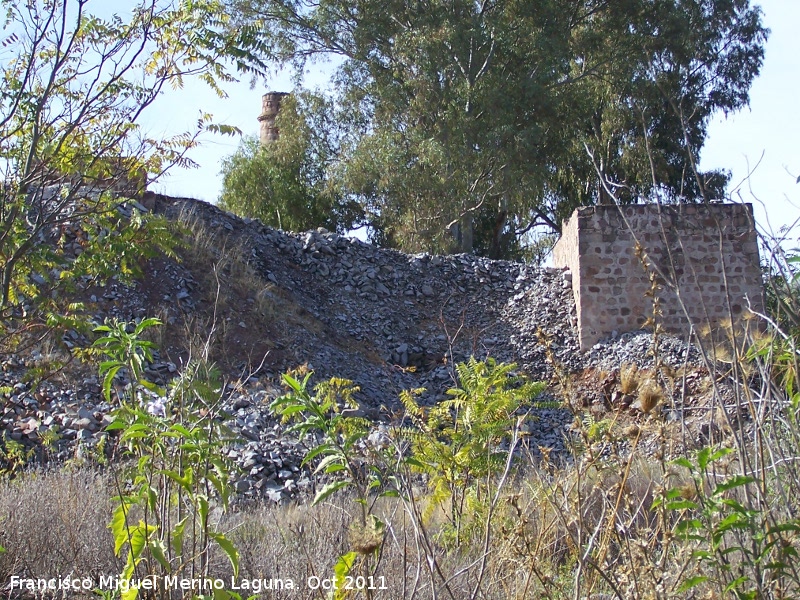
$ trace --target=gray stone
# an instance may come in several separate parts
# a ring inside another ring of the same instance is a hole
[[[81,418],[74,421],[73,426],[74,427],[81,430],[92,430],[96,428],[95,422],[91,419],[85,418]]]

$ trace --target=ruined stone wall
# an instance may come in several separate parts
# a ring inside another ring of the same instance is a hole
[[[665,330],[674,333],[686,333],[689,329],[685,309],[693,326],[716,328],[730,322],[738,323],[747,312],[748,300],[754,310],[763,310],[763,293],[757,242],[751,204],[676,205],[664,206],[650,204],[618,207],[613,205],[578,208],[564,224],[562,235],[554,250],[554,262],[557,267],[570,269],[576,305],[581,349],[587,349],[606,336],[642,328],[653,312],[652,299],[646,295],[650,287],[649,275],[636,254],[637,241],[645,251],[657,277],[662,314],[659,318]]]
[[[562,227],[562,233],[561,237],[553,249],[553,260],[555,265],[560,268],[566,268],[572,278],[572,286],[578,318],[580,316],[581,294],[581,288],[577,285],[576,276],[579,272],[579,256],[580,258],[579,248],[578,229],[579,219],[575,218],[571,218],[563,222]]]

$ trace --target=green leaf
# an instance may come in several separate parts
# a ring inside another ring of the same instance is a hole
[[[691,532],[697,531],[701,531],[703,528],[702,522],[697,519],[687,519],[680,522],[675,526],[674,531],[676,535],[684,536],[691,535]]]
[[[326,466],[325,471],[326,474],[331,474],[343,471],[347,469],[346,465],[341,463],[334,463]],[[319,470],[314,470],[316,474]]]
[[[153,327],[159,326],[163,324],[159,319],[154,317],[152,317],[143,319],[135,329],[135,334],[139,335],[146,329]],[[151,342],[147,341],[143,341],[140,343],[145,344],[149,347],[153,347],[155,345]]]
[[[787,531],[796,532],[800,532],[800,522],[792,521],[788,521],[790,522],[781,523],[771,526],[767,530],[767,534],[772,534]]]
[[[238,575],[239,565],[239,555],[237,550],[231,541],[226,538],[222,533],[210,533],[210,535],[219,546],[227,555],[231,563],[233,570],[233,576],[235,579]]]
[[[294,404],[292,405],[287,405],[282,407],[280,411],[281,416],[288,418],[296,414],[301,413],[307,410],[306,406],[302,404]]]
[[[726,594],[736,589],[743,584],[749,582],[749,577],[745,576],[740,576],[732,581],[725,587],[724,591]]]
[[[174,423],[170,428],[170,432],[173,432],[179,434],[179,436],[190,437],[192,432],[183,425],[179,423]]]
[[[404,459],[404,462],[409,465],[421,469],[426,469],[427,465],[413,456],[409,456]]]
[[[720,539],[724,533],[733,529],[746,529],[749,527],[749,523],[745,516],[738,514],[730,514],[719,522],[714,533],[714,536]]]
[[[304,466],[308,464],[315,458],[320,454],[337,453],[338,449],[332,444],[324,441],[319,443],[317,447],[307,453],[303,460],[301,462],[301,466]]]
[[[155,487],[151,486],[147,486],[146,489],[147,504],[151,511],[156,512],[158,508],[158,491]]]
[[[345,578],[349,575],[353,567],[358,556],[356,552],[352,551],[341,556],[334,566],[334,578],[335,582],[333,595],[335,600],[339,600],[345,598],[350,592],[344,589]]]
[[[127,427],[127,424],[122,420],[115,416],[114,418],[105,428],[106,431],[111,431],[123,429]]]
[[[292,389],[298,393],[303,391],[303,386],[295,378],[285,373],[282,377],[282,381]]]
[[[681,466],[691,471],[694,469],[694,465],[687,459],[682,457],[676,459],[671,462],[677,466]]]
[[[125,510],[123,505],[119,504],[114,510],[111,521],[107,527],[111,529],[114,540],[114,553],[119,558],[121,549],[125,543],[129,541],[126,526]]]
[[[227,509],[230,492],[230,486],[214,474],[209,472],[210,473],[206,473],[206,479],[211,482],[212,485],[222,501],[224,507]]]
[[[670,510],[679,510],[696,509],[698,504],[690,500],[682,499],[679,500],[671,500],[666,503],[666,507]]]
[[[136,600],[138,593],[139,589],[133,586],[130,586],[127,590],[121,592],[120,596],[121,600]]]
[[[198,516],[198,517],[203,524],[207,523],[209,511],[209,503],[207,498],[203,494],[199,494],[195,496],[195,504]]]
[[[189,518],[188,514],[174,527],[171,533],[171,538],[172,546],[177,556],[180,556],[183,548],[183,541],[186,524]]]
[[[677,593],[683,593],[703,583],[709,579],[707,576],[695,576],[687,579],[677,588]]]
[[[320,454],[326,452],[331,446],[327,444],[322,443],[317,446],[308,452],[305,456],[302,462],[304,465],[310,462]]]
[[[323,501],[337,491],[350,485],[350,481],[336,481],[327,484],[317,493],[311,505],[315,505]]]
[[[175,471],[171,470],[159,470],[158,473],[163,475],[175,482],[186,491],[191,493],[194,480],[192,468],[187,468],[183,477]]]
[[[711,447],[705,447],[697,452],[697,460],[700,471],[704,471],[707,467],[710,464],[715,462],[734,451],[730,448],[720,448],[713,452]]]
[[[103,382],[102,390],[103,396],[107,402],[111,402],[111,388],[115,377],[123,365],[119,364],[116,364],[109,367],[106,372]]]
[[[137,526],[132,528],[132,532],[130,542],[131,553],[134,558],[139,558],[147,544],[151,534],[157,530],[156,526],[147,524],[142,520],[140,520]]]
[[[329,472],[334,472],[345,468],[343,464],[342,465],[343,458],[337,454],[330,454],[322,459],[317,466],[314,471],[315,474],[321,472],[334,463],[338,463],[339,468],[332,471],[326,471]]]
[[[212,595],[208,600],[241,600],[241,596],[235,592],[229,591],[224,589],[220,589],[214,588]],[[205,598],[201,596],[196,600],[206,600]]]
[[[170,572],[170,567],[169,562],[166,557],[166,548],[162,540],[154,539],[149,542],[149,549],[153,556],[159,563],[163,567],[166,572]]]
[[[717,485],[713,493],[716,495],[728,490],[747,485],[756,481],[754,477],[750,476],[739,475],[731,477],[725,481]]]

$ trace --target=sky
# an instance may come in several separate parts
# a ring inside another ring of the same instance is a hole
[[[800,88],[800,0],[760,0],[764,23],[771,31],[766,47],[764,64],[751,89],[749,107],[726,117],[719,113],[709,125],[707,140],[701,154],[700,168],[704,170],[720,168],[732,171],[729,193],[738,201],[752,202],[759,228],[780,238],[782,229],[800,219],[800,124],[798,116]],[[289,72],[279,73],[251,89],[249,81],[226,85],[228,99],[219,99],[203,84],[191,81],[181,90],[167,92],[148,119],[142,123],[149,135],[168,135],[192,128],[201,111],[213,114],[215,121],[236,126],[245,134],[257,134],[262,94],[268,91],[291,91],[293,87]],[[172,172],[149,187],[152,191],[216,202],[221,190],[220,162],[235,151],[239,138],[208,135],[202,138],[202,145],[188,156],[201,166],[194,170]],[[304,78],[307,87],[324,87],[329,66],[319,65],[311,68]],[[788,235],[787,247],[799,247],[798,229]]]
[[[757,222],[764,230],[778,234],[781,227],[792,224],[800,218],[800,186],[797,182],[800,171],[800,119],[798,115],[800,90],[800,0],[763,0],[758,2],[764,13],[764,23],[771,31],[766,47],[764,65],[750,92],[750,107],[726,118],[719,114],[709,125],[707,141],[701,155],[701,169],[726,168],[733,174],[729,191],[735,199],[753,203]],[[798,230],[789,237],[798,246]]]

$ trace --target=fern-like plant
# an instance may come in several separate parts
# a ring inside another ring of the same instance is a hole
[[[342,409],[358,407],[354,394],[360,389],[350,380],[334,378],[324,381],[309,389],[309,381],[314,373],[308,372],[301,380],[288,373],[282,377],[289,393],[278,398],[270,405],[270,409],[291,424],[288,431],[313,440],[315,447],[308,451],[303,460],[303,465],[315,465],[314,474],[326,474],[330,479],[315,495],[314,504],[321,502],[340,490],[348,488],[354,491],[356,501],[360,507],[360,519],[351,528],[353,551],[341,555],[334,568],[334,587],[329,597],[338,600],[349,597],[350,591],[344,588],[345,578],[352,573],[360,573],[371,580],[378,568],[384,536],[384,523],[371,511],[378,496],[397,495],[393,489],[386,487],[388,458],[392,452],[391,447],[369,443],[372,424],[366,419],[345,414]],[[372,588],[362,590],[368,600],[373,597]]]
[[[420,390],[401,393],[401,400],[414,427],[405,429],[403,434],[411,440],[411,453],[406,460],[414,470],[427,475],[431,493],[425,517],[429,517],[437,507],[445,509],[457,544],[461,543],[463,526],[467,524],[466,514],[479,514],[491,491],[494,482],[501,474],[508,455],[513,430],[521,409],[531,404],[544,388],[544,384],[531,382],[513,374],[517,365],[500,363],[491,358],[480,362],[473,357],[468,362],[457,364],[458,386],[446,391],[449,398],[430,408],[421,407],[414,398]]]
[[[341,411],[346,408],[357,409],[358,405],[353,396],[359,389],[350,380],[334,378],[319,383],[311,391],[308,386],[312,373],[307,373],[301,381],[290,374],[283,375],[283,381],[289,390],[287,394],[276,399],[270,406],[270,410],[281,416],[285,422],[292,422],[287,433],[296,433],[302,436],[318,436],[315,447],[304,456],[303,465],[315,465],[314,474],[324,473],[331,476],[331,480],[319,490],[314,499],[315,504],[324,500],[339,490],[352,487],[361,506],[361,526],[368,524],[370,492],[381,487],[382,477],[381,470],[367,454],[365,441],[369,436],[371,424],[367,419],[347,415]]]

